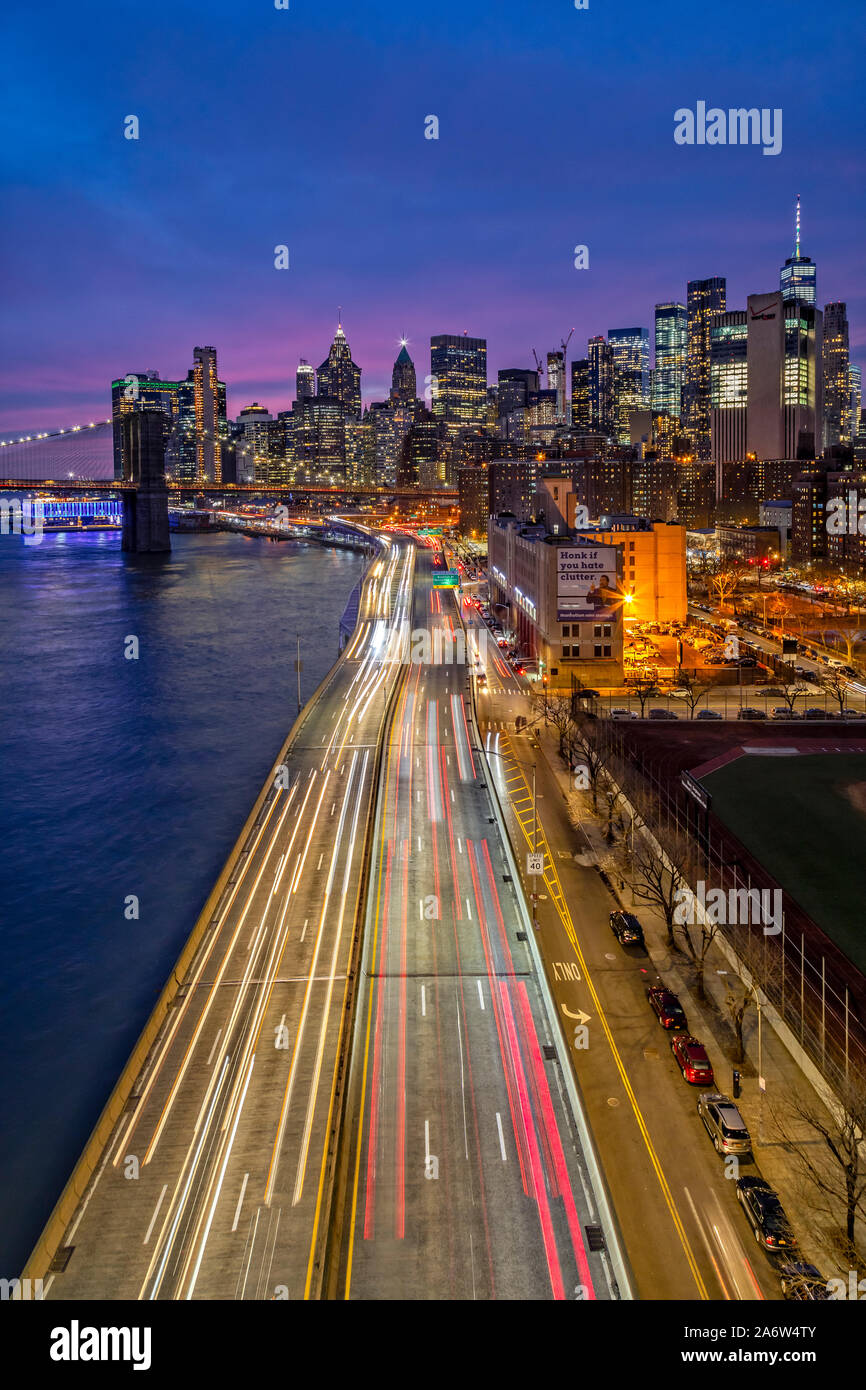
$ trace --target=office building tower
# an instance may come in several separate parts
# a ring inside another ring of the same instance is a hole
[[[397,465],[397,486],[401,488],[418,488],[425,491],[437,488],[440,484],[439,469],[439,428],[431,412],[419,404],[402,444]]]
[[[823,379],[822,362],[823,314],[812,301],[788,301],[785,305],[785,363],[783,397],[784,404],[785,458],[813,460],[822,452],[823,418]]]
[[[392,374],[392,385],[389,399],[393,402],[411,405],[416,399],[417,390],[416,383],[416,373],[413,361],[407,350],[406,340],[401,340],[400,351],[394,363]]]
[[[326,361],[319,367],[317,375],[318,396],[337,400],[345,417],[361,419],[361,370],[352,360],[350,348],[340,323],[337,329]]]
[[[547,390],[555,392],[556,404],[556,424],[566,424],[566,370],[565,353],[562,349],[547,353]]]
[[[823,445],[824,449],[851,442],[851,379],[849,353],[849,333],[845,302],[832,302],[824,306],[822,354],[824,401],[824,422]]]
[[[298,467],[303,470],[303,475],[311,484],[324,485],[339,484],[345,481],[345,444],[344,425],[346,418],[341,400],[319,394],[301,404],[298,421],[295,427],[295,450]]]
[[[706,529],[714,525],[716,502],[716,466],[712,461],[689,458],[676,460],[676,517],[681,524],[692,530]]]
[[[699,458],[710,458],[711,454],[710,385],[710,328],[714,316],[726,310],[726,281],[722,276],[689,282],[687,288],[687,348],[683,387],[683,403],[682,420],[685,433],[690,437],[694,455]]]
[[[748,367],[747,354],[748,332],[747,310],[737,310],[715,315],[710,328],[711,457],[718,462],[744,459],[746,454],[746,422],[748,399]]]
[[[856,441],[860,428],[862,404],[862,377],[860,365],[850,364],[849,369],[849,378],[850,392],[849,399],[850,433],[852,442]]]
[[[655,305],[655,366],[652,376],[652,389],[651,402],[653,411],[666,414],[672,418],[680,419],[682,414],[682,395],[687,343],[687,319],[686,308],[682,304],[670,302]]]
[[[574,359],[571,366],[571,423],[574,430],[588,432],[591,428],[591,411],[589,377],[589,359]]]
[[[316,393],[316,385],[315,370],[306,359],[301,358],[296,372],[296,404],[301,404],[304,400],[312,398]]]
[[[629,413],[646,408],[649,404],[649,333],[645,328],[626,328],[608,330],[608,344],[612,353],[614,373],[614,423],[615,435],[618,443],[629,443]]]
[[[607,435],[613,434],[614,386],[614,366],[612,350],[601,335],[588,340],[588,364],[590,419],[590,429]]]
[[[821,359],[822,315],[813,305],[796,301],[784,302],[779,291],[748,297],[748,401],[746,453],[760,459],[815,459],[816,443],[820,444],[820,434],[823,406]]]
[[[482,464],[458,467],[458,481],[460,520],[459,528],[462,536],[474,539],[486,537],[490,510],[488,464]]]
[[[166,469],[170,477],[175,475],[171,465],[170,450],[177,435],[181,411],[181,399],[186,383],[174,381],[162,381],[156,370],[130,373],[125,377],[114,380],[111,384],[113,439],[114,475],[118,479],[124,477],[123,440],[123,420],[128,414],[145,410],[159,410],[165,416],[164,430],[166,449]]]
[[[359,421],[348,419],[343,422],[347,482],[358,487],[370,487],[376,485],[376,439],[374,427],[369,417],[369,412],[365,412],[363,419]]]
[[[800,242],[800,199],[798,194],[796,208],[794,253],[792,257],[787,258],[780,272],[780,288],[783,300],[787,302],[797,301],[813,305],[817,304],[816,277],[816,266],[809,257],[801,255]]]
[[[445,334],[431,337],[432,414],[440,428],[448,468],[455,437],[461,428],[479,428],[485,424],[487,412],[487,345],[485,339]]]
[[[192,371],[194,392],[196,471],[196,482],[203,483],[222,481],[221,457],[221,445],[226,436],[225,419],[225,387],[218,381],[216,350],[213,346],[195,347],[193,355],[194,363]]]
[[[279,436],[282,432],[273,433],[269,427],[277,422],[264,405],[254,402],[240,411],[233,433],[235,448],[236,482],[272,483],[279,480],[273,475],[276,470],[271,467],[279,462],[278,451]]]

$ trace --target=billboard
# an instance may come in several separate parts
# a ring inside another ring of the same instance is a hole
[[[610,620],[621,600],[617,592],[616,551],[614,547],[603,545],[582,545],[571,547],[560,547],[557,552],[557,616],[559,621],[587,619]]]

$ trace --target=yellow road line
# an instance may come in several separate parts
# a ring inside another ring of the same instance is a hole
[[[551,889],[555,905],[583,973],[606,1038],[649,1156],[692,1274],[702,1299],[708,1300],[709,1296],[653,1143],[636,1097],[579,944],[573,922],[548,848],[547,857],[551,859],[550,869],[543,874],[545,884]],[[531,837],[519,815],[518,820],[528,845],[532,847]],[[539,818],[539,839],[547,848],[547,839],[542,835]],[[529,791],[529,787],[522,769],[518,768],[520,776]]]

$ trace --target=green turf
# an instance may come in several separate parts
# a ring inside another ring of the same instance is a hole
[[[866,967],[866,815],[854,807],[845,790],[848,785],[861,782],[866,792],[866,755],[838,753],[780,757],[744,756],[701,779],[713,795],[712,809],[864,974]]]

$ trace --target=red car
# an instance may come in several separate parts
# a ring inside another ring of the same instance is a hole
[[[652,985],[647,988],[647,997],[662,1026],[666,1029],[687,1029],[686,1015],[678,998],[674,993],[660,985]]]
[[[713,1070],[703,1044],[692,1036],[684,1034],[676,1037],[672,1040],[671,1049],[685,1079],[691,1084],[712,1085],[714,1080]]]

